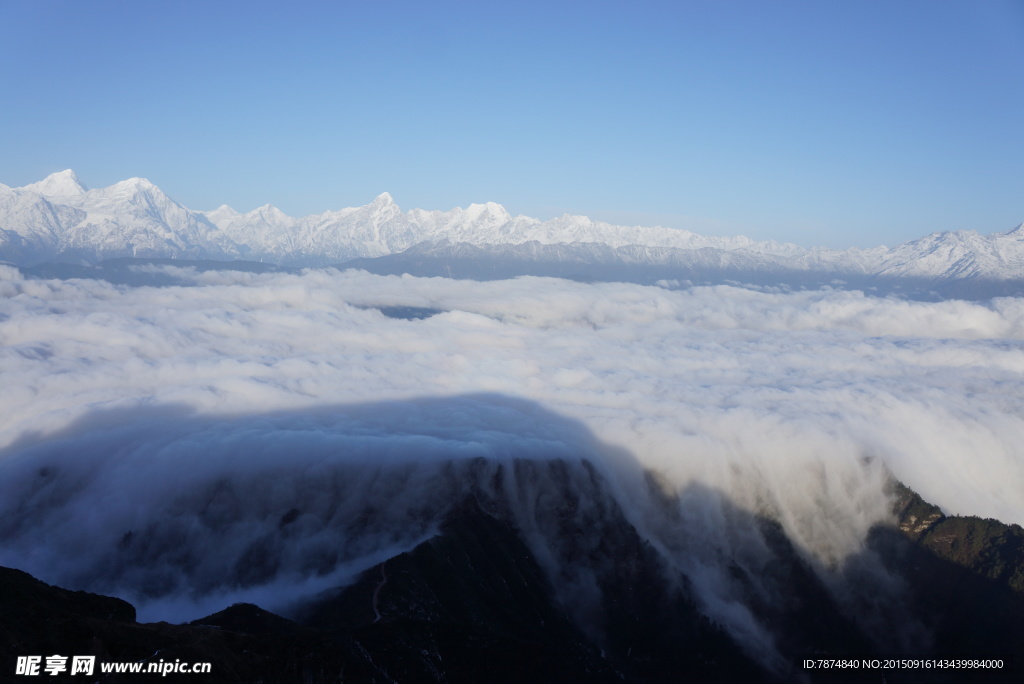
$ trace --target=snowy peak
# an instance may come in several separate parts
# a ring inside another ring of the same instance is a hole
[[[512,220],[512,216],[509,213],[502,205],[492,202],[488,202],[483,204],[472,203],[465,210],[466,217],[473,221],[483,219],[504,223]]]
[[[211,222],[215,225],[221,226],[221,224],[233,220],[242,214],[225,203],[215,209],[207,212],[202,212],[207,218]]]
[[[973,230],[937,232],[898,246],[888,251],[878,272],[885,275],[904,277],[909,276],[929,278],[984,278],[1007,279],[1020,278],[1024,273],[1024,243],[1005,239],[1005,234],[984,236]]]
[[[156,185],[147,179],[138,177],[134,177],[114,184],[104,189],[106,194],[124,194],[140,192],[150,192],[154,190],[163,194]]]
[[[268,203],[261,206],[249,213],[264,216],[282,217],[286,216],[282,211],[273,205]]]
[[[295,223],[295,220],[276,207],[270,204],[266,204],[243,215],[236,215],[239,221],[245,223],[256,223],[262,226],[277,227],[283,228],[290,226]]]
[[[82,196],[80,206],[88,210],[112,216],[127,215],[139,217],[144,216],[169,226],[177,221],[187,220],[187,215],[201,216],[200,212],[192,212],[168,196],[158,187],[147,179],[135,177],[114,184],[108,187],[90,190]]]
[[[1006,232],[983,235],[973,231],[935,233],[890,249],[808,250],[796,245],[754,241],[744,237],[703,236],[686,230],[661,227],[619,226],[571,214],[545,221],[520,215],[513,217],[502,205],[488,201],[446,211],[401,210],[389,193],[381,193],[368,204],[293,219],[269,203],[243,214],[225,204],[209,212],[193,211],[174,201],[146,178],[132,178],[104,188],[88,190],[70,169],[21,188],[0,187],[0,258],[30,265],[49,260],[95,261],[119,256],[227,259],[260,259],[288,265],[333,265],[356,258],[394,255],[419,245],[447,245],[465,259],[482,250],[512,254],[518,260],[599,264],[620,263],[669,266],[675,268],[728,270],[735,279],[753,273],[823,273],[886,278],[1024,280],[1024,224]]]
[[[1007,238],[1024,241],[1024,223],[1021,223],[1020,225],[1006,232],[993,234],[993,237],[1000,238]]]
[[[73,170],[67,169],[62,171],[51,174],[42,180],[22,187],[21,189],[33,191],[48,197],[66,197],[82,195],[89,189],[82,183]]]
[[[401,214],[401,210],[389,193],[385,192],[377,196],[367,207],[378,220],[385,221],[392,219]]]
[[[402,217],[402,212],[389,193],[385,192],[377,196],[370,204],[366,205],[363,209],[369,213],[369,220],[378,227],[392,222]]]

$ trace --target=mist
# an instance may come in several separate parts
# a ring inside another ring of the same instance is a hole
[[[586,605],[589,580],[566,566],[546,522],[545,496],[550,463],[571,463],[568,478],[594,510],[609,506],[584,493],[586,479],[599,474],[617,508],[697,590],[703,610],[768,662],[772,657],[771,632],[751,614],[721,561],[728,558],[755,571],[771,553],[731,510],[774,518],[823,577],[842,574],[845,560],[862,552],[869,528],[892,520],[886,480],[893,475],[951,514],[968,514],[1024,524],[1024,407],[1024,304],[1019,300],[912,302],[841,291],[767,292],[724,286],[677,290],[616,283],[589,284],[531,277],[480,283],[320,270],[291,275],[157,268],[186,284],[169,287],[129,287],[93,280],[33,280],[0,266],[0,562],[74,588],[115,592],[137,603],[145,619],[192,619],[240,599],[284,609],[430,536],[452,503],[471,493],[511,506],[533,549],[563,592]],[[414,307],[442,312],[414,321],[384,315],[386,307]],[[651,490],[651,481],[676,507],[669,517]],[[514,483],[495,484],[497,470],[521,473]]]

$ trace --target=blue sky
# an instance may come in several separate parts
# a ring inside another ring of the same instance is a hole
[[[862,0],[855,2],[446,2],[274,3],[0,0],[0,182],[16,187],[69,167],[93,188],[133,176],[147,177],[188,207],[207,210],[225,202],[244,212],[268,202],[295,216],[366,203],[388,190],[403,208],[447,209],[485,200],[503,203],[511,212],[546,218],[569,212],[622,223],[663,224],[709,234],[737,234],[840,247],[898,243],[937,230],[1004,231],[1024,220],[1024,2],[1014,1]]]

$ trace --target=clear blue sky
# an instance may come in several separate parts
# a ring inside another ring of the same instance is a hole
[[[738,234],[833,246],[893,244],[937,230],[1003,231],[1024,220],[1024,3],[1019,0],[946,0],[586,2],[212,2],[0,0],[0,182],[16,187],[70,167],[92,188],[143,175],[190,208],[210,209],[225,202],[244,212],[268,202],[295,216],[366,203],[388,190],[403,208],[445,209],[485,201],[501,202],[512,212],[547,218],[567,212],[627,223],[659,223],[710,234]]]

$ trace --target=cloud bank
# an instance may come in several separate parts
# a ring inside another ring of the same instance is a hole
[[[714,567],[724,557],[757,567],[757,545],[707,496],[678,499],[691,536],[680,537],[642,501],[641,470],[653,471],[668,492],[715,491],[743,510],[773,515],[806,555],[827,571],[861,549],[867,529],[891,515],[882,485],[889,471],[948,512],[1024,523],[1024,406],[1024,301],[912,303],[835,291],[772,293],[723,286],[679,291],[625,284],[584,284],[541,278],[475,283],[324,270],[293,275],[167,270],[186,286],[129,288],[100,281],[25,280],[13,269],[0,267],[0,516],[1,560],[54,581],[119,587],[157,616],[189,596],[183,615],[222,599],[294,598],[326,587],[429,534],[448,501],[489,480],[482,474],[450,478],[449,463],[495,463],[517,458],[589,460],[613,482],[629,516],[693,582],[713,618],[770,652],[770,636],[733,600],[728,578]],[[444,312],[418,321],[386,317],[378,307],[423,307]],[[138,561],[117,572],[100,558],[105,548],[129,549]],[[297,495],[306,503],[288,520]]]

